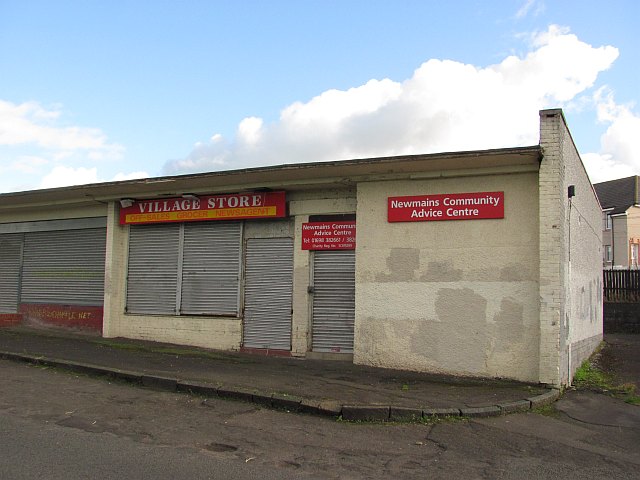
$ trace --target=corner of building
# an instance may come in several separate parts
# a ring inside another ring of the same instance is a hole
[[[539,172],[540,260],[540,339],[539,382],[558,386],[570,384],[574,373],[582,361],[590,355],[602,339],[602,320],[601,209],[596,195],[574,143],[561,109],[540,110],[540,144],[543,155]]]

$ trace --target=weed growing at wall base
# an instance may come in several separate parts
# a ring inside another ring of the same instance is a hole
[[[611,395],[617,398],[621,398],[627,403],[634,405],[640,405],[640,397],[636,393],[636,386],[630,383],[620,384],[616,381],[615,376],[603,369],[598,362],[602,349],[607,347],[602,345],[589,359],[584,362],[576,372],[574,376],[573,383],[574,387],[579,390],[591,390]]]

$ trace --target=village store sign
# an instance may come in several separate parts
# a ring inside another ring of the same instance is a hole
[[[472,193],[445,194],[412,196],[388,197],[388,222],[440,221],[451,220],[494,219],[504,218],[504,192],[476,192]]]
[[[275,192],[255,192],[204,196],[185,198],[175,198],[135,201],[131,207],[120,208],[120,224],[137,224],[175,222],[223,220],[232,220],[266,218],[281,218],[286,216],[285,191]]]
[[[355,250],[356,221],[344,221],[342,222],[311,222],[302,224],[302,250]]]

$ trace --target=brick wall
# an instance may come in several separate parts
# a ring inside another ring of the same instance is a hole
[[[539,181],[540,197],[540,382],[558,385],[570,384],[576,368],[595,349],[602,339],[602,215],[599,203],[574,143],[561,110],[541,110],[541,135],[540,142],[543,152]],[[575,187],[575,197],[568,197],[568,186]]]

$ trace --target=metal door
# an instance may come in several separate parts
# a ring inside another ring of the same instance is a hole
[[[0,313],[7,314],[17,313],[20,278],[22,247],[22,234],[2,234],[0,237]]]
[[[291,350],[292,293],[293,277],[293,240],[289,238],[268,238],[266,239],[248,239],[246,247],[245,284],[245,300],[243,346],[253,348]]]
[[[354,326],[355,312],[355,250],[337,250],[335,251],[314,251],[312,281],[313,286],[312,317],[312,350],[318,352],[353,353]]]

